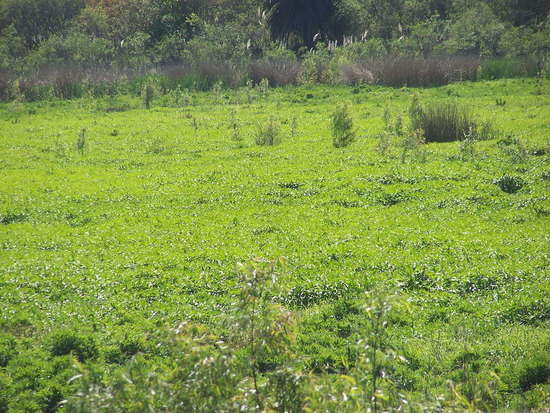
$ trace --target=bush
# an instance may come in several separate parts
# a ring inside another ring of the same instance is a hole
[[[54,334],[50,341],[50,353],[55,356],[60,356],[69,354],[73,354],[82,362],[87,360],[91,360],[96,358],[98,354],[97,346],[94,340],[91,336],[80,335],[70,331],[65,331]]]
[[[331,61],[327,48],[318,48],[320,49],[310,51],[303,57],[302,64],[302,70],[299,77],[300,83],[306,84],[329,83],[334,80],[332,75],[329,70]]]
[[[484,60],[481,65],[480,69],[479,78],[482,80],[492,80],[504,78],[525,77],[537,75],[537,64],[536,59],[528,57],[519,57],[515,58],[509,57],[501,57],[499,58],[493,58]]]
[[[294,59],[284,58],[279,58],[275,59],[268,59],[260,60],[250,63],[248,70],[250,79],[258,84],[262,79],[267,79],[272,86],[282,86],[296,84],[301,70],[301,64]]]
[[[331,120],[331,125],[334,147],[339,148],[348,146],[355,140],[355,133],[353,130],[353,121],[350,115],[348,106],[345,103],[337,108],[332,115]]]
[[[155,95],[155,88],[152,82],[149,81],[145,83],[144,84],[142,88],[141,95],[144,105],[146,109],[150,109],[151,104],[153,99]]]
[[[527,391],[537,384],[545,384],[550,378],[550,356],[546,353],[538,353],[520,363],[516,368],[517,386],[523,392]]]
[[[345,80],[353,80],[353,74],[367,73],[367,78],[371,78],[378,84],[397,87],[406,86],[428,86],[443,85],[453,81],[476,80],[480,60],[474,57],[463,56],[422,58],[418,57],[392,56],[385,57],[367,60],[343,67],[342,72]]]
[[[371,84],[375,82],[375,78],[373,72],[370,70],[368,65],[359,63],[354,64],[342,66],[342,79],[345,84],[349,84],[354,85],[364,83]]]
[[[213,60],[208,59],[208,60],[199,61],[196,65],[197,81],[196,88],[203,90],[209,90],[215,83],[220,82],[227,87],[236,87],[242,83],[243,73],[236,65],[229,62]]]
[[[494,180],[493,183],[497,185],[503,191],[507,193],[514,193],[520,190],[526,184],[521,177],[515,176],[505,175],[500,178]]]
[[[281,141],[281,136],[280,125],[271,119],[268,124],[264,126],[260,124],[258,125],[258,129],[256,133],[255,140],[256,144],[262,146],[273,146],[279,144]]]
[[[487,123],[481,128],[475,123],[467,109],[454,103],[433,103],[423,108],[415,97],[409,111],[409,114],[413,130],[423,130],[426,142],[444,142],[459,141],[467,138],[474,139],[482,137],[482,132],[491,126]]]

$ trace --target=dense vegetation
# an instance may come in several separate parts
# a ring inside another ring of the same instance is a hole
[[[212,87],[218,80],[226,86],[242,86],[249,80],[257,83],[266,77],[272,85],[309,82],[350,83],[362,82],[400,85],[443,84],[457,77],[464,79],[481,77],[485,79],[546,73],[550,41],[549,1],[543,0],[518,1],[514,0],[299,0],[0,0],[0,99],[17,99],[21,92],[27,100],[43,98],[44,92],[30,89],[50,86],[58,97],[78,97],[83,93],[77,89],[92,83],[94,87],[86,90],[97,95],[112,93],[113,85],[152,71],[161,72],[185,87],[191,84],[204,89]],[[393,71],[412,66],[410,61],[381,59],[387,56],[422,57],[414,62],[415,71],[430,74],[423,79],[389,76]],[[464,58],[450,62],[439,57],[458,55]],[[487,64],[477,73],[480,57]]]
[[[211,92],[178,89],[162,94],[157,83],[129,84],[126,93],[100,98],[27,102],[17,99],[0,107],[0,411],[160,412],[187,411],[385,411],[393,408],[414,411],[481,411],[542,409],[550,404],[549,279],[548,275],[550,80],[540,78],[458,83],[425,90],[367,85],[270,88],[266,81],[226,91],[217,85]]]

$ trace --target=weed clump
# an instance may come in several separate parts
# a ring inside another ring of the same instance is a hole
[[[256,144],[260,146],[271,146],[278,145],[281,141],[281,132],[280,125],[272,119],[271,119],[267,125],[263,125],[259,124],[256,132],[255,139]]]
[[[155,88],[152,82],[146,82],[143,86],[141,92],[141,97],[144,105],[146,109],[150,109],[152,101],[153,101],[155,94]]]
[[[345,147],[351,144],[355,139],[355,133],[353,129],[353,121],[349,113],[349,109],[347,103],[338,107],[331,116],[331,125],[333,140],[333,146],[337,148]]]
[[[503,191],[510,194],[518,191],[523,188],[525,184],[524,180],[520,177],[516,176],[505,175],[500,178],[494,180],[493,183],[495,184]]]
[[[76,144],[76,148],[78,152],[82,155],[83,155],[86,149],[87,145],[87,130],[84,128],[82,128],[79,133]]]
[[[81,362],[88,360],[95,359],[98,354],[97,346],[92,337],[81,335],[68,331],[63,331],[58,333],[51,338],[50,349],[51,354],[55,356],[60,356],[70,354],[74,354]]]
[[[521,391],[527,391],[536,385],[546,383],[550,378],[550,355],[542,353],[538,353],[519,364],[516,369],[517,373],[517,385]]]
[[[479,124],[475,121],[467,109],[453,102],[449,103],[431,103],[423,107],[415,96],[409,110],[409,113],[412,129],[423,131],[426,142],[445,142],[460,141],[468,138],[477,140],[484,139],[488,139],[494,137],[494,132],[490,123],[486,122]]]

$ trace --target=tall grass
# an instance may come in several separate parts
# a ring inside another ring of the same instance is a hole
[[[460,141],[466,138],[479,138],[480,130],[467,108],[460,106],[454,102],[436,103],[429,104],[422,107],[416,98],[412,102],[409,112],[412,129],[422,131],[426,142],[443,142]]]
[[[163,94],[178,88],[209,90],[216,84],[221,82],[225,88],[236,88],[245,85],[247,80],[257,84],[266,78],[271,86],[282,86],[300,83],[332,83],[355,84],[365,83],[399,87],[403,86],[422,87],[442,85],[457,81],[491,80],[505,77],[536,76],[538,68],[534,58],[508,58],[488,59],[481,62],[476,56],[435,56],[427,58],[420,57],[390,56],[380,57],[339,65],[337,56],[312,54],[301,61],[290,57],[267,58],[236,63],[211,59],[160,66],[154,66],[138,70],[130,68],[99,67],[85,68],[78,66],[44,66],[27,73],[17,73],[6,70],[0,71],[0,101],[13,99],[10,93],[10,85],[18,80],[21,95],[27,102],[52,98],[71,99],[86,96],[101,97],[124,93],[140,94],[144,82],[152,76],[158,78],[159,92]]]
[[[348,84],[365,83],[374,83],[393,87],[408,86],[432,86],[443,85],[455,81],[476,80],[479,64],[479,58],[470,56],[432,57],[428,58],[395,56],[388,56],[381,58],[372,59],[344,66],[342,70],[343,81]]]
[[[266,125],[258,124],[258,128],[255,135],[255,141],[257,145],[262,146],[273,146],[278,145],[281,141],[281,132],[280,125],[272,119]]]
[[[248,69],[248,77],[254,82],[258,84],[264,79],[268,80],[270,85],[275,86],[282,86],[294,84],[298,83],[298,77],[301,73],[302,67],[299,61],[285,58],[276,59],[258,60],[250,63]]]
[[[501,57],[497,58],[486,59],[482,63],[479,75],[479,79],[484,80],[492,80],[504,78],[527,77],[532,77],[538,75],[537,59],[530,57],[515,58],[513,57]]]

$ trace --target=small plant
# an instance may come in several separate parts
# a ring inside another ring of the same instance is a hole
[[[476,147],[477,140],[475,136],[474,137],[471,131],[465,135],[465,139],[459,142],[459,158],[463,161],[474,160],[476,155]]]
[[[68,330],[66,331],[58,332],[50,339],[50,351],[52,355],[57,356],[69,354],[72,354],[77,357],[79,361],[91,360],[97,357],[98,353],[97,345],[91,336],[80,335]]]
[[[295,117],[293,117],[291,121],[291,126],[290,124],[291,132],[291,137],[294,138],[297,134],[298,125],[297,118]]]
[[[477,140],[467,136],[467,138],[459,142],[459,156],[462,161],[473,160],[476,154],[476,150],[475,145],[476,147]]]
[[[416,130],[412,130],[405,134],[403,136],[400,142],[402,149],[401,162],[404,163],[407,157],[407,155],[412,154],[420,161],[423,162],[426,160],[427,154],[423,147],[425,143],[425,139],[422,130],[418,129]]]
[[[222,95],[223,89],[223,82],[219,81],[215,82],[211,89],[216,103],[221,104],[223,103]]]
[[[392,130],[391,125],[391,112],[390,112],[388,107],[385,107],[384,110],[383,115],[384,129],[388,131]]]
[[[146,82],[145,82],[142,88],[141,93],[141,97],[144,105],[146,109],[150,109],[153,100],[155,95],[155,88],[154,84],[150,81]]]
[[[269,89],[270,86],[269,81],[266,77],[259,82],[258,87],[259,92],[263,95],[265,95],[268,93]]]
[[[271,146],[278,145],[281,141],[281,134],[280,125],[272,119],[270,119],[269,123],[264,126],[259,123],[255,138],[256,144],[262,146]]]
[[[79,133],[76,143],[76,150],[82,155],[84,154],[87,146],[87,130],[84,128],[82,128]]]
[[[517,387],[524,392],[529,390],[536,385],[547,383],[550,378],[550,356],[546,353],[537,353],[526,360],[521,361],[515,369],[515,371],[517,378]]]
[[[501,139],[497,144],[500,148],[504,154],[508,155],[513,163],[522,163],[528,160],[529,156],[529,153],[521,139],[517,138],[513,138],[512,136],[509,136],[504,139]]]
[[[332,115],[331,120],[331,125],[333,140],[333,146],[337,148],[345,147],[351,144],[355,139],[355,133],[353,129],[353,121],[349,113],[349,109],[347,104],[343,104],[336,109]]]
[[[254,89],[254,83],[253,81],[249,79],[246,83],[244,90],[246,95],[246,101],[248,104],[252,104],[256,97]]]
[[[249,264],[239,264],[238,268],[241,275],[241,288],[234,318],[232,331],[236,332],[233,339],[242,345],[247,352],[245,362],[252,378],[254,410],[263,411],[266,401],[266,393],[269,389],[264,390],[260,383],[261,365],[265,363],[268,359],[279,358],[287,352],[292,338],[291,331],[293,324],[291,314],[278,305],[271,303],[271,298],[277,287],[277,270],[283,267],[285,263],[284,257],[274,261],[269,261],[258,259],[254,260]],[[268,386],[277,389],[278,398],[288,402],[281,394],[281,387],[294,388],[295,381],[288,382],[290,375],[280,372],[272,376],[275,386]],[[296,401],[296,397],[293,398],[293,405]]]
[[[403,128],[403,122],[401,114],[398,114],[394,125],[394,131],[397,136],[403,136],[404,133]]]
[[[398,355],[389,343],[387,329],[395,298],[391,296],[386,297],[378,293],[369,293],[367,297],[367,302],[364,307],[369,330],[366,338],[359,341],[358,346],[359,357],[356,372],[356,381],[360,386],[363,397],[362,403],[365,410],[375,413],[382,409],[386,410],[394,402],[389,394],[385,393],[385,384],[391,381],[387,369],[393,360],[406,361],[403,357]]]
[[[238,142],[242,140],[242,137],[240,131],[240,127],[238,119],[236,115],[236,111],[235,110],[231,110],[230,115],[230,128],[232,132],[231,137],[232,140]]]
[[[502,107],[506,105],[506,101],[502,98],[496,98],[496,104],[497,106],[501,106]]]
[[[468,136],[477,138],[481,138],[485,135],[492,135],[488,133],[491,124],[487,123],[481,129],[472,118],[468,110],[454,103],[433,103],[425,107],[421,106],[417,98],[415,96],[409,110],[409,114],[413,130],[422,130],[427,142],[444,142],[459,141],[464,139]]]
[[[493,183],[495,184],[503,191],[510,194],[515,193],[521,189],[525,186],[525,182],[522,178],[518,176],[505,175],[500,178],[494,180]]]
[[[391,139],[392,137],[390,132],[385,130],[378,135],[377,134],[378,141],[376,147],[377,152],[381,154],[381,155],[385,155],[391,146]]]

